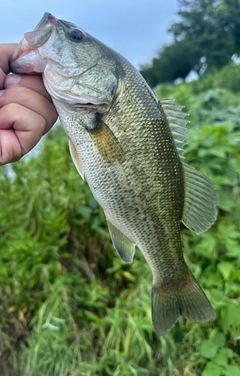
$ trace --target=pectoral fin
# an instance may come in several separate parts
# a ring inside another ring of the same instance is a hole
[[[95,120],[91,125],[86,127],[94,143],[96,148],[101,156],[106,162],[111,163],[122,163],[124,158],[123,150],[118,140],[115,136],[111,130],[102,120],[100,114],[96,114]]]
[[[77,170],[82,178],[83,180],[84,178],[84,172],[83,167],[81,162],[77,151],[73,143],[69,139],[69,147],[71,156],[74,163],[77,169]]]
[[[185,195],[184,208],[182,222],[191,230],[198,234],[200,234],[208,230],[215,221],[217,216],[217,211],[216,207],[219,203],[219,199],[216,191],[210,180],[194,168],[184,163],[183,164],[185,180]]]
[[[131,240],[127,237],[119,230],[108,220],[107,221],[107,222],[109,230],[113,245],[121,259],[127,263],[131,263],[133,259],[135,252],[135,246]]]

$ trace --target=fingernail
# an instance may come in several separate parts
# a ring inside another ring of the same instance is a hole
[[[5,79],[5,80],[4,84],[5,88],[15,86],[19,83],[21,76],[19,75],[12,74],[8,75]]]
[[[0,97],[1,97],[4,91],[5,90],[0,90]]]

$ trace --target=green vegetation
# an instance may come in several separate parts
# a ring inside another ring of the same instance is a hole
[[[171,26],[168,31],[173,36],[173,43],[163,46],[151,63],[141,67],[141,72],[149,84],[153,87],[159,83],[168,82],[173,82],[179,78],[185,79],[191,71],[195,71],[200,77],[214,69],[220,69],[231,61],[232,56],[239,56],[240,50],[240,4],[239,0],[178,0],[178,6],[177,19]]]
[[[186,161],[205,173],[214,183],[220,195],[219,217],[215,225],[205,234],[198,236],[183,228],[182,235],[186,260],[189,266],[201,284],[217,312],[217,318],[214,322],[198,324],[181,319],[170,333],[159,339],[154,332],[151,321],[151,272],[138,250],[132,265],[127,265],[120,260],[111,245],[103,213],[92,196],[87,185],[76,172],[69,155],[67,140],[59,126],[53,129],[44,140],[38,153],[10,166],[1,167],[0,214],[0,374],[4,376],[106,376],[156,375],[167,376],[219,376],[223,375],[240,376],[240,215],[240,196],[239,173],[240,166],[239,91],[239,66],[229,65],[221,71],[193,82],[172,86],[160,86],[157,93],[161,97],[175,97],[177,102],[186,106],[187,112],[191,112],[191,122],[186,153]]]

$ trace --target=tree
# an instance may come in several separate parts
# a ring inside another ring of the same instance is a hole
[[[172,44],[163,47],[159,52],[157,57],[153,59],[150,65],[142,67],[141,72],[150,84],[153,86],[160,82],[173,82],[176,78],[181,78],[185,79],[191,70],[195,70],[200,76],[213,68],[219,69],[231,61],[232,55],[240,53],[240,0],[179,0],[179,9],[177,13],[179,17],[179,21],[173,23],[169,30],[172,35],[174,40]]]
[[[148,82],[150,86],[155,87],[158,83],[167,82],[171,82],[180,77],[185,78],[192,69],[193,66],[197,66],[200,58],[199,50],[195,49],[194,45],[191,45],[186,39],[181,41],[177,41],[173,44],[163,47],[159,53],[159,57],[153,58],[153,59],[150,65],[143,66],[141,69],[141,73]],[[189,54],[190,47],[193,53]]]

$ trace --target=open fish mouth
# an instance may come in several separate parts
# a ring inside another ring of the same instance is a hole
[[[47,63],[47,62],[39,58],[39,53],[37,49],[43,45],[51,38],[51,44],[53,41],[53,35],[55,34],[55,40],[58,36],[57,37],[57,33],[52,33],[53,26],[56,24],[57,20],[54,16],[46,12],[38,24],[32,32],[25,33],[23,38],[18,45],[13,54],[10,60],[10,69],[16,73],[42,73]]]
[[[13,54],[10,62],[12,62],[19,58],[19,57],[28,53],[42,44],[37,43],[38,39],[42,41],[43,36],[50,33],[52,29],[52,27],[57,21],[57,20],[54,16],[49,13],[46,12],[43,16],[42,18],[35,28],[34,31],[25,33],[23,38],[18,45]]]

